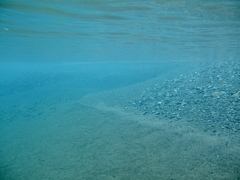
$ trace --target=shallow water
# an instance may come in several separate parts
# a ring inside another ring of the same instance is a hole
[[[239,50],[240,46],[240,2],[235,0],[210,2],[185,0],[179,1],[139,1],[109,0],[102,2],[96,0],[90,1],[29,1],[24,0],[18,1],[0,1],[0,158],[0,179],[154,179],[240,179],[240,146],[239,142],[240,132],[240,78]],[[180,111],[182,117],[177,116]]]
[[[239,56],[239,37],[240,27],[239,23],[240,17],[239,11],[240,5],[238,0],[231,0],[227,2],[222,0],[211,2],[195,0],[167,1],[163,0],[147,1],[119,1],[108,0],[101,2],[97,0],[89,1],[77,1],[73,0],[69,1],[28,1],[24,0],[18,1],[11,0],[9,1],[1,1],[0,7],[1,13],[0,36],[1,34],[1,60],[13,61],[42,62],[69,62],[122,61],[126,62],[133,61],[142,61],[147,62],[176,60],[174,61],[187,60],[205,60],[210,61],[217,60],[233,59]]]

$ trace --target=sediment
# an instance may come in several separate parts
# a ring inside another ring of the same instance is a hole
[[[135,108],[139,109],[143,116],[148,114],[155,115],[159,120],[164,119],[168,119],[169,122],[178,121],[187,121],[205,131],[213,133],[240,133],[240,63],[237,61],[227,61],[225,62],[219,62],[206,65],[206,63],[188,73],[182,74],[175,78],[170,80],[166,80],[160,83],[157,83],[145,89],[139,98],[130,102],[130,106],[134,106]]]

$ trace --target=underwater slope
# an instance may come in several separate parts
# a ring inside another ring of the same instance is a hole
[[[240,63],[237,61],[223,61],[205,65],[189,73],[182,74],[171,80],[167,80],[153,85],[145,90],[142,94],[140,98],[132,102],[131,105],[139,109],[143,115],[149,114],[153,114],[160,120],[166,117],[170,121],[180,121],[184,119],[190,123],[202,128],[203,130],[218,134],[221,133],[235,133],[239,134],[240,130]]]

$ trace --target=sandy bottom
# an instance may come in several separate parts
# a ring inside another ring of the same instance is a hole
[[[89,95],[83,98],[66,95],[62,93],[52,95],[44,98],[37,96],[40,90],[36,90],[6,98],[1,108],[2,120],[0,126],[0,179],[34,180],[41,179],[98,179],[107,180],[114,179],[118,180],[165,179],[240,179],[240,148],[239,137],[233,135],[229,137],[217,135],[211,135],[192,127],[184,121],[180,121],[169,123],[166,119],[158,120],[150,116],[144,116],[136,111],[125,106],[126,101],[137,96],[143,85],[141,87],[133,86],[109,92]],[[16,100],[15,106],[8,102],[11,98]]]

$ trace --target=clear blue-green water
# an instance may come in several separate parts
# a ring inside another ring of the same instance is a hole
[[[200,0],[155,0],[151,1],[141,0],[137,1],[111,0],[102,1],[94,0],[31,0],[0,0],[0,179],[107,179],[218,179],[240,179],[240,146],[239,142],[240,128],[240,0],[216,0],[212,1]]]
[[[142,61],[146,62],[168,60],[191,60],[206,59],[210,60],[219,59],[234,58],[239,55],[239,20],[240,16],[239,11],[240,6],[238,0],[222,1],[189,1],[185,0],[177,1],[166,1],[162,0],[156,1],[114,1],[110,0],[104,1],[77,1],[73,0],[69,1],[26,1],[22,0],[18,1],[10,1],[1,0],[1,61],[53,62],[60,62],[125,61]]]

